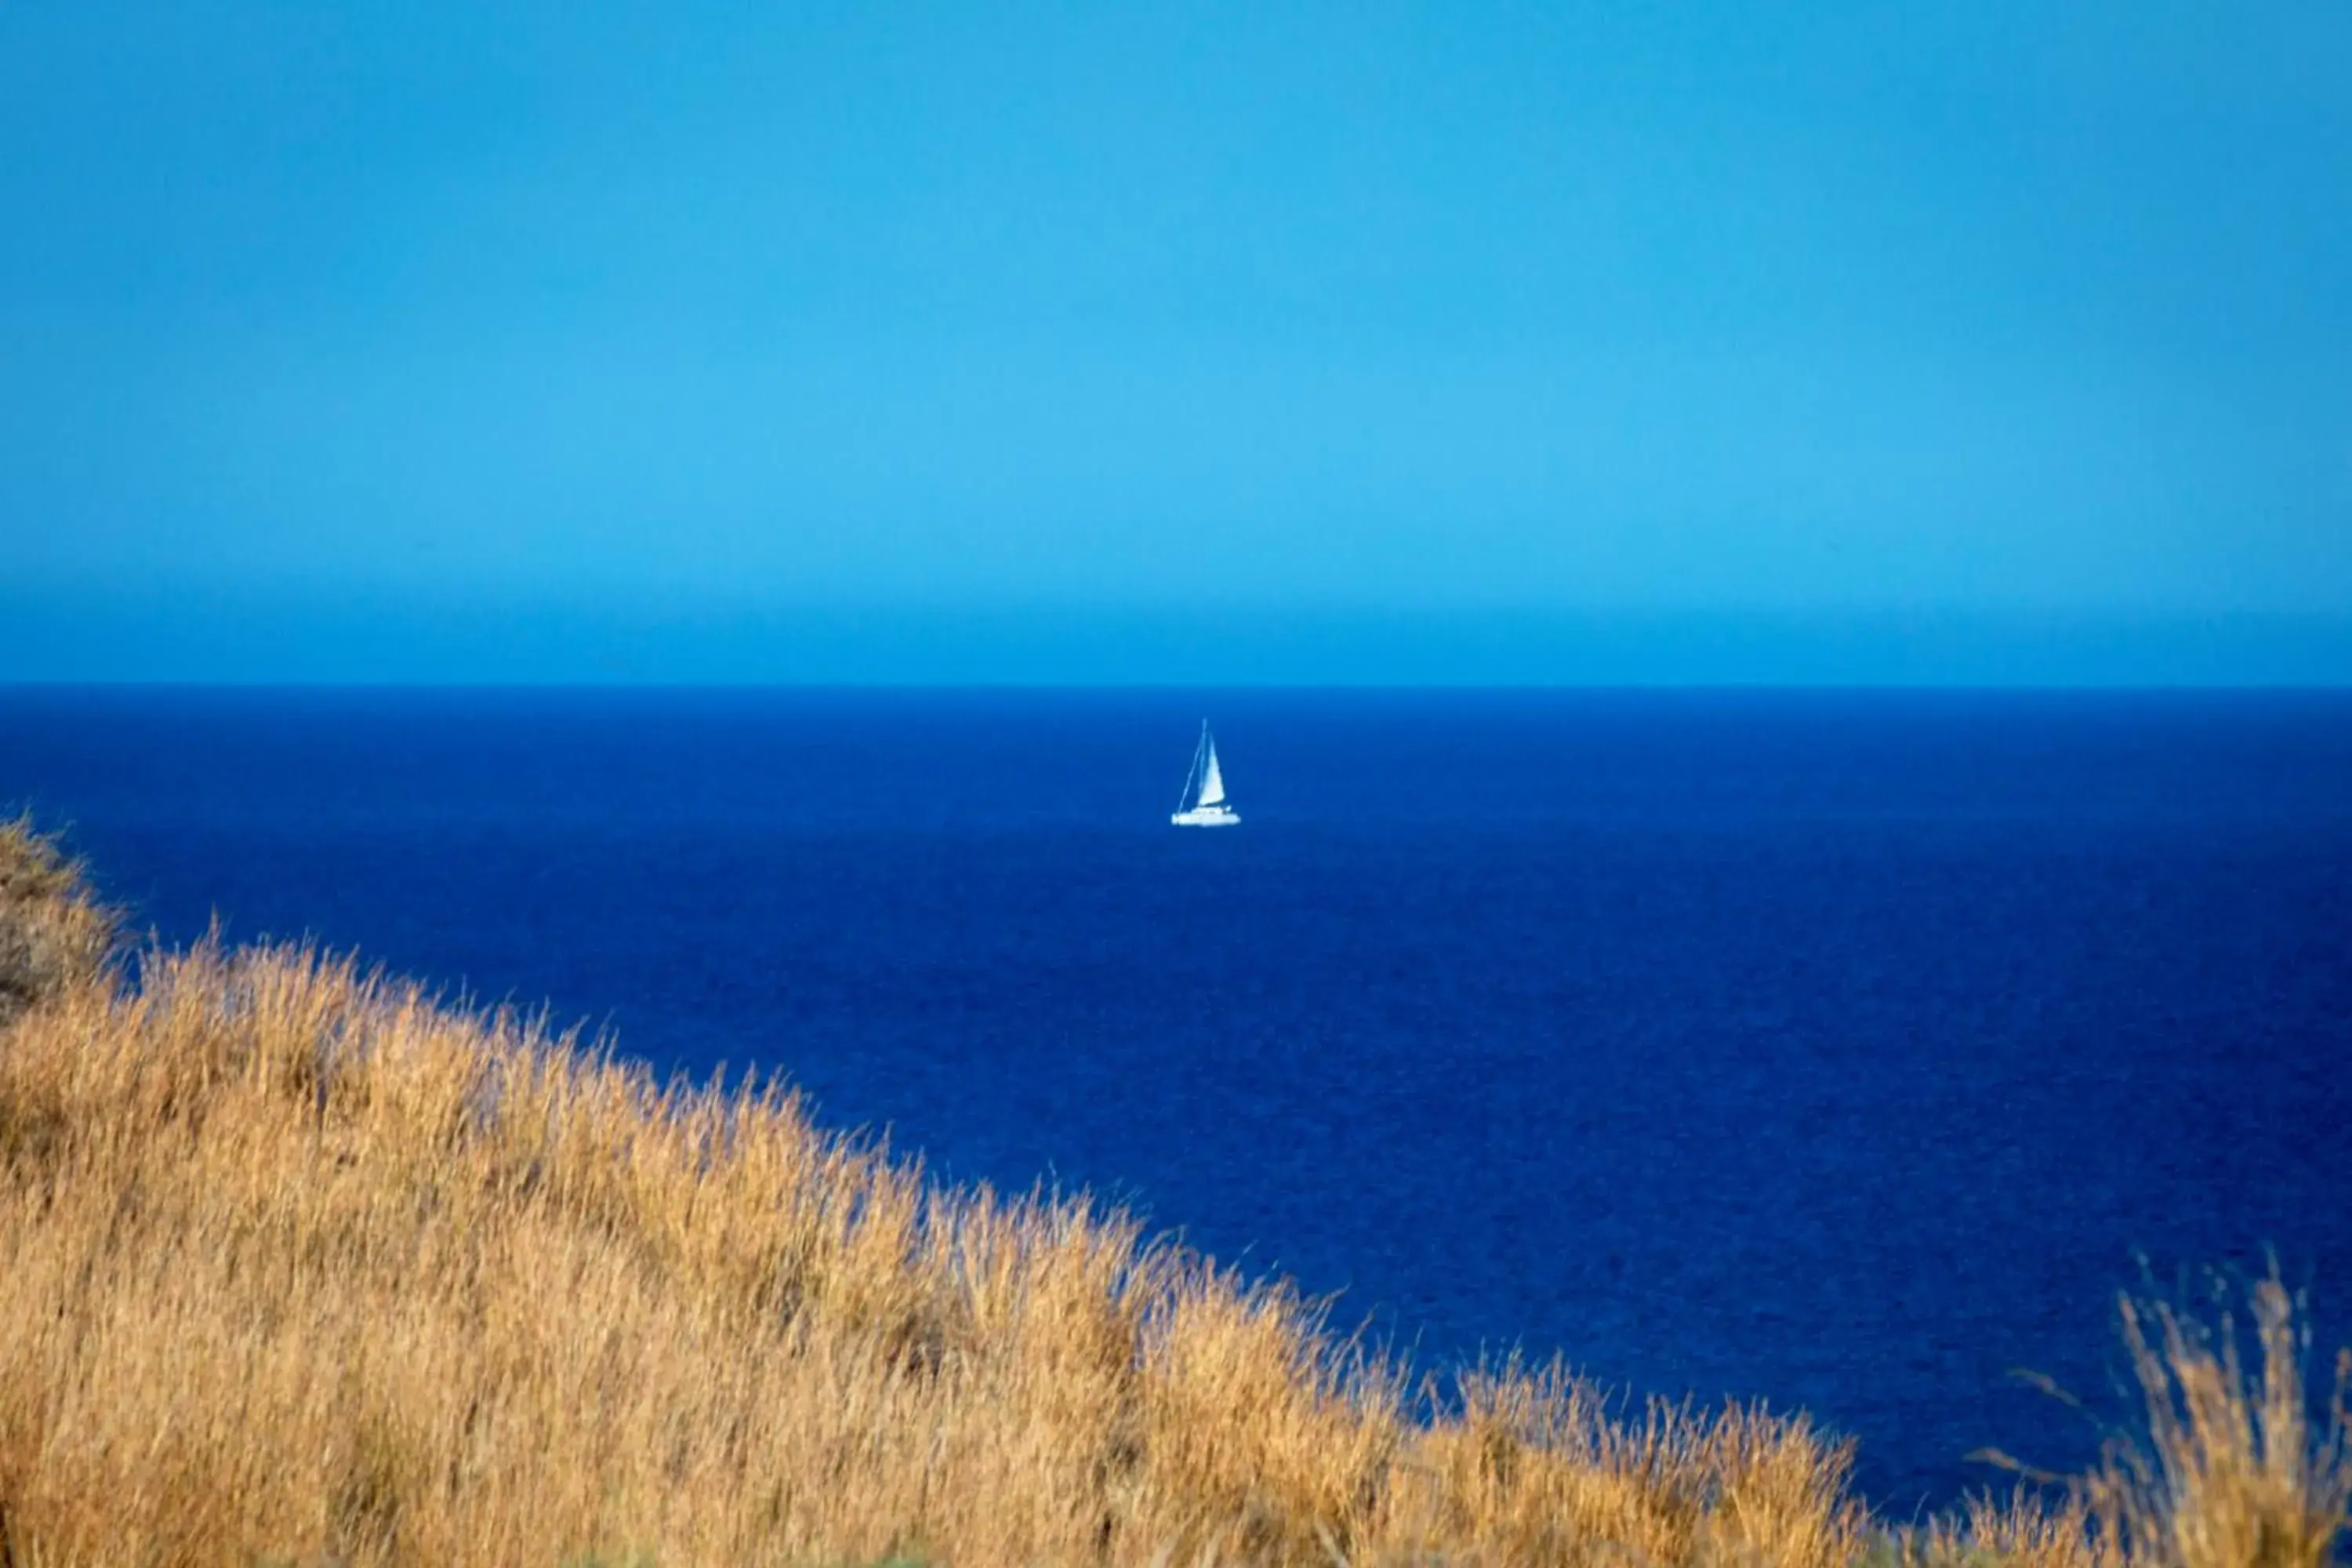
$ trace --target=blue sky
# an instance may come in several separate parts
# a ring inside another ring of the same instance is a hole
[[[127,6],[99,3],[0,11],[0,679],[2352,681],[2352,37],[2344,5],[2178,5],[968,6],[256,3]]]

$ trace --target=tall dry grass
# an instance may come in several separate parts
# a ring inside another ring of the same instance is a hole
[[[2258,1361],[2252,1368],[2242,1363],[2232,1312],[2210,1326],[2161,1303],[2123,1303],[2123,1334],[2146,1412],[2147,1438],[2116,1441],[2083,1489],[2085,1502],[2112,1539],[2136,1562],[2176,1568],[2316,1568],[2329,1562],[2352,1506],[2352,1428],[2347,1428],[2347,1391],[2352,1384],[2352,1351],[2336,1354],[2332,1404],[2324,1427],[2311,1418],[2305,1365],[2310,1347],[2294,1300],[2274,1272],[2247,1292]]]
[[[115,949],[115,915],[93,896],[80,864],[63,854],[56,840],[37,832],[28,815],[0,822],[0,1026],[52,994],[96,980]]]
[[[1999,1554],[2059,1568],[2156,1559],[2175,1541],[2095,1489],[2053,1513],[2026,1500],[1900,1539],[1877,1531],[1847,1488],[1851,1450],[1799,1418],[1658,1405],[1623,1415],[1558,1368],[1493,1368],[1435,1401],[1282,1286],[1244,1281],[1084,1200],[942,1189],[880,1150],[820,1131],[776,1084],[677,1088],[510,1012],[470,1013],[308,948],[202,945],[120,972],[97,962],[61,973],[0,1028],[0,1564],[392,1563],[831,1563],[913,1556],[977,1567],[1019,1563],[1642,1563],[1826,1568],[1891,1550],[1921,1559]],[[2232,1489],[2287,1488],[2298,1552],[2341,1504],[2340,1468],[2285,1423],[2284,1384],[2258,1418],[2252,1469],[2217,1458],[2189,1480],[2120,1470],[2154,1520],[2178,1521]],[[2186,1426],[2158,1428],[2160,1453],[2218,1428],[2193,1400]],[[2166,1339],[2148,1352],[2172,1372],[2204,1364]],[[2242,1559],[2181,1554],[2181,1568]]]
[[[2221,1289],[2217,1319],[2211,1321],[2162,1300],[2118,1300],[2121,1334],[2141,1406],[2136,1421],[2111,1430],[2098,1463],[2055,1498],[2021,1488],[2009,1498],[1979,1497],[1958,1514],[1898,1538],[1895,1554],[1917,1568],[1972,1568],[1993,1563],[2017,1568],[2326,1568],[2339,1562],[2352,1527],[2352,1426],[2346,1398],[2352,1386],[2352,1351],[2338,1352],[2324,1424],[2314,1419],[2307,1367],[2311,1347],[2303,1312],[2274,1270],[2242,1289]],[[2255,1360],[2242,1359],[2234,1302],[2250,1314]]]

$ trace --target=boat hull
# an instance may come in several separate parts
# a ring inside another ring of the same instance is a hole
[[[1172,814],[1171,819],[1171,825],[1182,826],[1219,826],[1238,825],[1241,819],[1238,814],[1222,806],[1194,808]]]

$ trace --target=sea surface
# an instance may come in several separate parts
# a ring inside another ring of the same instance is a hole
[[[2352,694],[449,691],[0,689],[0,801],[66,826],[110,892],[163,937],[307,935],[485,999],[544,1004],[668,1071],[782,1068],[835,1124],[875,1129],[948,1178],[1093,1187],[1249,1271],[1286,1273],[1431,1367],[1523,1346],[1629,1392],[1801,1405],[1859,1440],[1864,1489],[1896,1515],[2004,1479],[1967,1456],[1988,1444],[2056,1468],[2088,1457],[2092,1426],[2013,1374],[2034,1368],[2117,1418],[2116,1290],[2277,1266],[2312,1296],[2324,1340],[2352,1331]],[[1240,828],[1178,831],[1166,824],[1203,716],[1214,721]]]

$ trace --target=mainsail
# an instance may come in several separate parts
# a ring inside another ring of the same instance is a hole
[[[1218,805],[1225,800],[1225,792],[1213,739],[1206,742],[1206,763],[1202,773],[1201,788],[1195,804],[1198,807]]]

